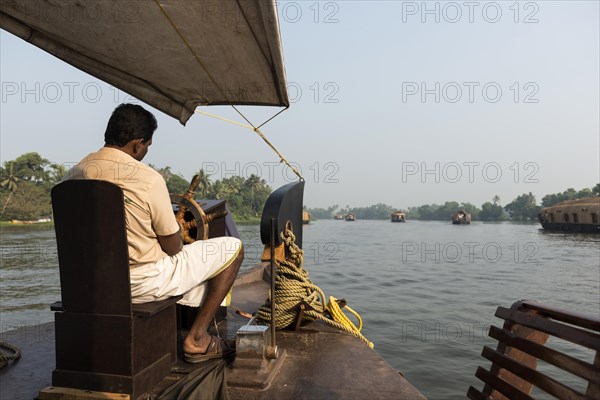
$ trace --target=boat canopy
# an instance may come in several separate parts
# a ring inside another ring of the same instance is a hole
[[[76,67],[102,80],[177,119],[184,125],[198,105],[258,105],[288,107],[289,103],[275,0],[164,0],[144,1],[118,0],[94,2],[75,0],[44,1],[32,0],[0,0],[0,27]]]

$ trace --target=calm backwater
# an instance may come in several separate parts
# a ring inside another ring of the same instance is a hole
[[[474,376],[477,365],[490,366],[479,354],[485,344],[496,346],[487,336],[488,325],[501,323],[494,316],[497,305],[508,307],[517,299],[533,299],[564,308],[596,314],[600,314],[600,235],[549,233],[542,231],[537,224],[493,223],[475,223],[469,226],[456,226],[443,222],[410,221],[403,223],[358,220],[354,222],[325,220],[304,227],[305,266],[312,280],[324,290],[325,294],[347,299],[350,306],[361,314],[364,324],[363,334],[375,343],[375,348],[387,361],[430,399],[463,399],[470,384],[480,389],[482,385]],[[60,298],[57,258],[53,227],[0,227],[1,270],[0,297],[1,331],[47,322],[54,319],[48,305]],[[256,263],[262,250],[259,239],[258,225],[243,225],[239,228],[246,246],[245,269]],[[557,348],[569,351],[568,345],[557,343]]]

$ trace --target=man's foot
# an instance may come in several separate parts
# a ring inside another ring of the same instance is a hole
[[[225,358],[235,353],[235,347],[230,341],[226,341],[216,336],[210,335],[210,341],[205,351],[201,352],[184,352],[184,358],[186,362],[193,363],[197,363],[212,359]]]

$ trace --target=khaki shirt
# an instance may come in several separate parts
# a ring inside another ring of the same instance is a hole
[[[180,229],[176,221],[166,184],[161,175],[153,169],[122,151],[115,148],[103,147],[98,151],[87,156],[68,172],[65,179],[98,179],[111,182],[121,187],[124,193],[125,213],[130,266],[135,267],[145,264],[155,262],[167,256],[160,246],[157,236],[166,236],[174,234]]]

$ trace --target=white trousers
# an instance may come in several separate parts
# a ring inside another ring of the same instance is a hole
[[[231,264],[241,251],[242,243],[239,239],[231,237],[220,237],[211,239],[197,241],[189,245],[185,245],[179,253],[173,256],[168,256],[156,262],[137,267],[130,270],[131,291],[133,303],[143,303],[161,300],[174,296],[183,295],[182,299],[177,303],[184,305],[198,307],[204,299],[206,288],[206,281],[217,275]],[[222,305],[229,305],[230,294],[224,300]]]

